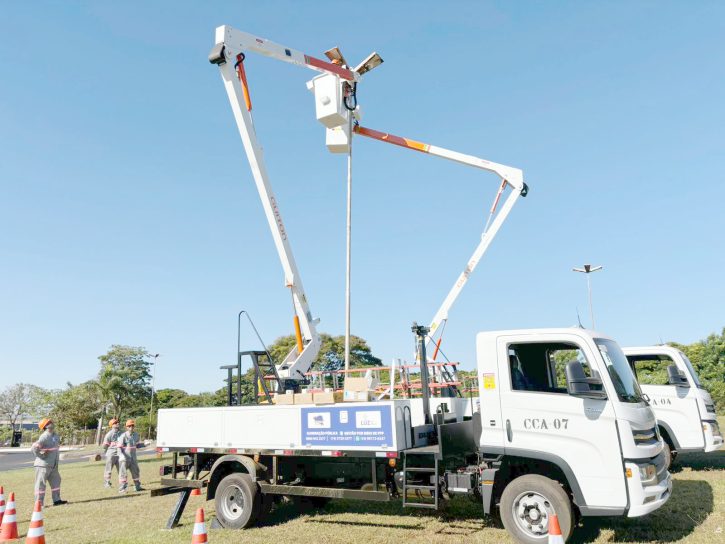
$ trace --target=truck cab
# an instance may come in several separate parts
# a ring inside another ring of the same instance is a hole
[[[484,332],[477,335],[478,374],[482,424],[480,451],[484,458],[495,459],[499,489],[492,489],[493,501],[499,503],[502,522],[522,542],[536,542],[547,534],[549,516],[556,511],[565,534],[571,523],[566,517],[568,507],[576,516],[642,516],[657,509],[669,499],[672,487],[664,450],[653,411],[645,399],[623,351],[613,339],[594,331],[576,328]],[[539,487],[542,478],[556,481],[566,492],[571,504],[557,504],[553,494],[556,487]],[[521,476],[529,478],[526,486],[514,485]]]
[[[712,452],[723,446],[723,438],[717,422],[714,402],[708,391],[704,389],[693,366],[685,354],[677,348],[665,345],[658,346],[632,347],[623,350],[643,392],[647,395],[658,422],[659,431],[665,442],[668,455],[674,460],[679,453],[696,452]]]

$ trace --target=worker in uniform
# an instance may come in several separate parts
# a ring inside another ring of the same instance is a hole
[[[143,491],[140,481],[140,472],[137,460],[137,448],[143,446],[139,446],[139,435],[135,430],[135,422],[132,418],[126,421],[126,432],[121,435],[119,442],[119,460],[120,464],[119,481],[119,493],[125,493],[127,490],[127,471],[130,471],[136,491]]]
[[[111,479],[113,468],[115,466],[120,478],[119,455],[119,441],[122,433],[118,419],[114,418],[109,421],[110,430],[105,436],[103,443],[103,449],[105,453],[106,461],[104,476],[104,487],[108,488],[112,488]]]
[[[36,457],[34,462],[35,472],[35,498],[43,504],[46,492],[46,482],[50,485],[51,489],[53,505],[56,506],[68,503],[61,499],[60,489],[61,485],[61,478],[58,470],[60,437],[55,433],[55,423],[49,418],[44,418],[39,423],[39,428],[43,431],[38,440],[32,446],[31,450]]]

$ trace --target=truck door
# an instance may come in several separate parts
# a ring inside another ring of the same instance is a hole
[[[536,335],[536,341],[531,341],[531,335],[500,337],[498,341],[498,356],[502,417],[505,428],[504,448],[507,455],[538,458],[558,463],[569,480],[575,477],[587,507],[624,508],[628,502],[614,408],[609,400],[586,399],[570,396],[567,391],[565,368],[568,361],[579,360],[589,374],[598,369],[598,363],[589,346],[575,335]],[[605,377],[599,369],[600,376]]]
[[[696,391],[688,388],[669,385],[667,367],[677,363],[669,356],[662,353],[643,353],[627,356],[642,390],[650,399],[651,406],[659,423],[666,429],[676,448],[680,449],[697,448],[704,448],[705,444],[696,397]]]

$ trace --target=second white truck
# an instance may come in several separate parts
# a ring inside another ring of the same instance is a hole
[[[715,405],[709,392],[703,387],[693,366],[685,354],[677,348],[665,345],[623,348],[643,392],[648,396],[658,422],[659,431],[664,441],[668,462],[674,461],[678,453],[714,452],[723,446],[723,438],[717,422]]]

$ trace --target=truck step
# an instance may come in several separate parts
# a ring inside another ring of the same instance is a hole
[[[405,470],[407,472],[428,473],[434,474],[437,470],[433,467],[406,467]]]
[[[411,508],[430,509],[434,510],[438,508],[437,507],[436,505],[431,503],[416,503],[406,502],[403,506],[406,508]]]
[[[406,490],[425,490],[434,491],[437,489],[436,486],[428,485],[416,485],[406,484]]]

